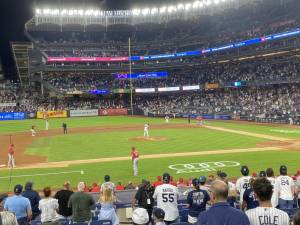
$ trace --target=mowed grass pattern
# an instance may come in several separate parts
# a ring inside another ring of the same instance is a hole
[[[143,135],[143,125],[140,130],[136,131],[108,132],[94,133],[72,134],[57,136],[53,137],[41,138],[34,142],[26,151],[26,154],[47,156],[50,162],[71,160],[88,159],[107,157],[129,156],[132,145],[138,149],[141,155],[150,154],[170,153],[181,152],[194,152],[211,150],[215,150],[256,147],[256,143],[265,141],[264,139],[253,137],[211,130],[203,128],[171,129],[154,129],[149,131],[152,137],[164,137],[168,140],[160,141],[137,141],[129,140]]]
[[[62,128],[62,123],[66,122],[69,128],[92,127],[110,126],[129,125],[142,125],[142,127],[144,123],[156,124],[160,124],[164,123],[164,118],[147,118],[141,117],[119,116],[112,117],[91,117],[69,118],[59,118],[49,119],[50,129],[55,129]],[[45,121],[42,119],[34,119],[32,120],[6,121],[0,121],[0,133],[10,134],[17,132],[26,132],[30,130],[32,125],[35,125],[37,131],[41,130],[45,130]],[[171,124],[175,123],[187,123],[186,119],[170,119]]]
[[[186,157],[175,157],[156,159],[148,159],[140,160],[139,167],[139,176],[134,177],[132,173],[132,168],[131,161],[112,162],[88,164],[75,165],[65,168],[33,169],[15,169],[11,172],[13,176],[26,175],[32,174],[32,176],[19,178],[12,178],[11,185],[8,176],[11,174],[9,170],[0,171],[0,190],[3,191],[12,190],[13,186],[19,183],[23,184],[29,180],[33,180],[35,183],[35,188],[40,190],[46,186],[50,186],[53,188],[60,188],[65,180],[70,180],[74,189],[79,181],[85,181],[89,186],[93,182],[97,182],[102,183],[104,175],[110,174],[113,182],[118,182],[120,181],[125,184],[129,181],[133,181],[135,183],[139,183],[143,179],[155,180],[157,175],[160,175],[165,172],[170,172],[172,176],[176,179],[183,176],[186,180],[191,177],[198,177],[202,175],[216,174],[216,171],[220,169],[228,174],[229,177],[240,177],[240,167],[217,168],[213,171],[196,172],[181,174],[176,174],[176,171],[169,169],[169,166],[175,164],[197,163],[223,161],[233,161],[238,162],[242,165],[248,165],[251,172],[257,172],[264,170],[268,167],[274,168],[276,174],[278,175],[280,165],[284,164],[287,165],[289,174],[293,174],[296,170],[300,168],[299,163],[299,152],[294,152],[278,151],[274,152],[238,153],[234,154],[226,154]],[[56,173],[72,171],[79,171],[84,170],[84,174],[76,173],[52,175],[47,175],[47,173]],[[46,174],[41,176],[35,176],[35,174]]]

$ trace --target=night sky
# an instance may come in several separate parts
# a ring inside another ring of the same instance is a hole
[[[111,9],[127,9],[132,7],[143,6],[150,7],[154,5],[162,5],[162,0],[4,0],[0,0],[0,24],[1,28],[0,35],[0,53],[1,59],[3,66],[4,71],[6,72],[14,67],[14,59],[13,61],[10,45],[10,41],[27,41],[24,35],[24,26],[27,21],[33,16],[33,10],[35,5],[42,5],[55,7],[57,5],[64,4],[74,6],[75,4],[88,6],[91,5],[96,5],[102,8]],[[163,2],[166,3],[173,3],[179,0],[163,0]]]

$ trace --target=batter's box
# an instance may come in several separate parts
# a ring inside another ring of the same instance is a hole
[[[205,172],[218,171],[221,168],[231,167],[235,167],[240,166],[240,163],[231,161],[220,161],[218,162],[210,162],[196,163],[182,164],[178,164],[170,165],[169,168],[178,172],[175,173],[179,174],[184,173]]]

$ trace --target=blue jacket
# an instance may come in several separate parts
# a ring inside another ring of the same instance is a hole
[[[224,202],[218,202],[220,203],[216,203],[208,210],[200,213],[198,217],[198,225],[250,225],[250,223],[248,217],[241,211],[231,207],[228,203]]]
[[[40,211],[38,207],[39,206],[39,202],[41,199],[39,195],[36,191],[31,190],[27,190],[22,193],[22,196],[29,199],[31,205],[33,217],[33,219],[39,215],[40,215]]]

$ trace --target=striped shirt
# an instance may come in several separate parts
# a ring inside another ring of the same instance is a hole
[[[257,208],[246,211],[246,215],[248,216],[250,223],[250,225],[289,225],[289,217],[287,213],[281,210],[275,208],[265,207],[257,207]]]

